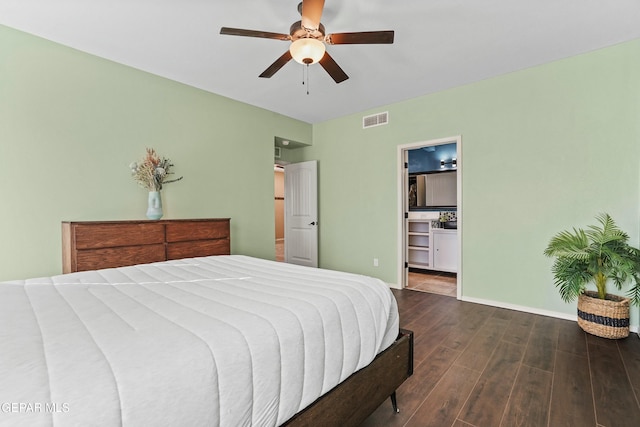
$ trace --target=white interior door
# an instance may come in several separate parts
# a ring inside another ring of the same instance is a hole
[[[317,191],[317,160],[285,165],[285,262],[314,267],[318,267],[318,236]]]

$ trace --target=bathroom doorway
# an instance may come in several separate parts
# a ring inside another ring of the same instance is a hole
[[[285,214],[284,209],[285,209],[284,200],[285,191],[284,184],[284,167],[277,164],[274,167],[274,198],[275,220],[275,259],[280,262],[284,262],[284,252],[285,248],[284,233],[284,218]]]
[[[461,136],[452,137],[403,145],[398,147],[399,173],[398,205],[400,211],[398,229],[399,240],[398,269],[398,283],[405,288],[462,298],[462,264],[461,253],[462,231],[462,187]]]

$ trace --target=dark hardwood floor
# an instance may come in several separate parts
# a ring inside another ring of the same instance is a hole
[[[634,332],[624,340],[609,340],[586,334],[574,322],[459,301],[450,297],[408,290],[394,291],[400,310],[401,327],[415,331],[414,374],[397,391],[400,414],[392,413],[390,402],[386,402],[363,423],[363,427],[427,426],[478,427],[503,426],[640,427],[640,340]]]

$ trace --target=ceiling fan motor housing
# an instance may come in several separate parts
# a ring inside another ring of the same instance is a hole
[[[319,40],[324,40],[325,36],[325,27],[321,22],[318,29],[312,31],[305,29],[302,25],[301,21],[296,21],[291,25],[290,30],[291,40],[294,41],[303,38],[313,38]]]

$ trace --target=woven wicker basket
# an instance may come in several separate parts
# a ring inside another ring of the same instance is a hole
[[[626,338],[629,334],[629,299],[615,295],[607,294],[604,300],[597,297],[597,292],[587,291],[579,296],[578,301],[578,324],[584,331],[593,335],[605,338],[613,339]]]

